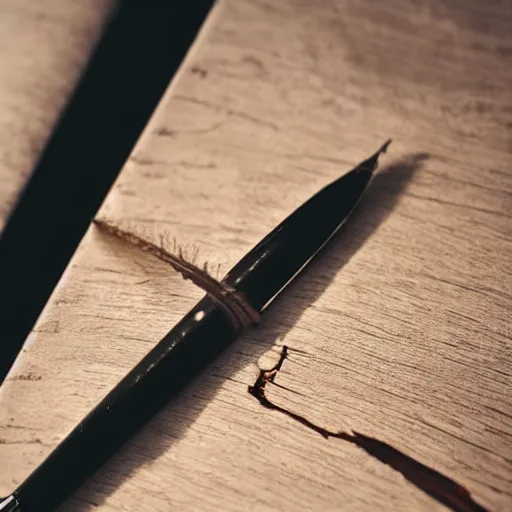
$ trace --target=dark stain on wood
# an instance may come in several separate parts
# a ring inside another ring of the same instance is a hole
[[[248,392],[266,408],[280,412],[321,435],[326,439],[331,437],[346,441],[359,447],[371,456],[394,469],[403,475],[405,479],[437,501],[457,512],[483,512],[488,510],[473,500],[469,491],[464,487],[448,477],[416,460],[390,445],[384,442],[357,432],[330,431],[312,422],[303,416],[282,407],[270,401],[265,394],[266,386],[273,383],[287,356],[289,350],[288,346],[283,346],[279,360],[275,366],[269,370],[261,370],[254,384],[248,387]]]
[[[198,76],[203,79],[207,77],[208,73],[208,72],[206,69],[196,65],[197,66],[192,66],[190,70],[192,74],[194,74]]]

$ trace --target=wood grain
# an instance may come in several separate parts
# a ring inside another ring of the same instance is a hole
[[[0,232],[43,147],[83,68],[107,18],[114,4],[114,0],[83,0],[70,2],[66,0],[46,0],[42,2],[27,0],[0,0],[0,66],[2,78],[0,84]]]
[[[464,485],[478,502],[491,510],[508,510],[512,501],[511,311],[512,173],[511,119],[512,107],[512,13],[509,2],[418,1],[266,1],[226,0],[218,3],[103,205],[100,216],[159,244],[199,248],[199,259],[225,271],[274,226],[316,190],[360,162],[390,136],[395,140],[362,204],[331,247],[271,308],[259,327],[247,332],[209,371],[154,420],[61,509],[68,511],[97,510],[444,510],[443,506],[409,484],[402,476],[350,444],[326,439],[281,415],[263,408],[246,390],[258,374],[257,363],[266,365],[284,341],[292,350],[275,383],[269,391],[276,401],[331,429],[352,429],[386,442]],[[91,226],[0,392],[0,455],[5,470],[0,474],[0,494],[10,493],[103,395],[172,327],[203,293],[159,261],[101,233]]]

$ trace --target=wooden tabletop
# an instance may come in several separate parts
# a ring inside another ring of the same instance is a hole
[[[64,511],[271,510],[390,510],[419,511],[446,510],[443,505],[411,484],[403,475],[356,446],[339,439],[326,439],[282,413],[268,410],[246,391],[262,368],[275,363],[285,343],[290,353],[267,393],[275,403],[326,429],[359,432],[389,445],[462,485],[480,505],[490,510],[510,510],[512,503],[511,295],[512,203],[512,12],[509,2],[448,1],[222,0],[217,3],[99,213],[99,217],[173,251],[198,252],[197,262],[221,275],[272,228],[313,193],[360,162],[390,137],[394,139],[365,198],[331,247],[277,300],[259,326],[249,330],[176,401],[170,405],[62,507]],[[160,261],[91,226],[0,391],[0,495],[8,495],[110,389],[204,294]]]
[[[107,18],[115,0],[46,0],[40,3],[29,0],[0,0],[0,67],[1,71],[0,92],[0,232],[42,149],[83,68]]]

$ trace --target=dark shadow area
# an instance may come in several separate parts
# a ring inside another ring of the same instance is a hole
[[[81,511],[94,509],[102,504],[107,496],[129,479],[138,468],[148,462],[157,458],[172,447],[173,442],[180,439],[200,414],[205,406],[215,397],[223,381],[231,377],[248,364],[257,362],[260,356],[269,349],[297,323],[303,313],[323,292],[338,272],[365,243],[392,212],[409,181],[429,155],[417,154],[383,168],[375,177],[361,202],[340,231],[309,266],[266,311],[262,318],[260,326],[240,337],[229,350],[214,363],[204,377],[196,381],[177,399],[164,408],[135,438],[122,448],[118,454],[79,489],[71,508],[64,504],[61,510]],[[247,394],[247,383],[240,385],[240,394]]]
[[[72,97],[62,115],[6,225],[0,240],[0,384],[5,377],[87,228],[177,69],[210,8],[214,0],[197,0],[185,2],[146,0],[121,0],[104,32]]]

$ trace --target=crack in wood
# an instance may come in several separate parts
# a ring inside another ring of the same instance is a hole
[[[389,466],[403,475],[405,479],[434,499],[456,512],[487,512],[486,508],[474,501],[469,491],[464,487],[448,477],[409,456],[385,442],[365,435],[358,432],[330,431],[314,423],[303,416],[274,403],[268,399],[265,392],[267,384],[274,384],[275,379],[288,355],[290,349],[285,345],[283,345],[279,360],[270,370],[261,370],[254,384],[248,387],[248,392],[260,402],[267,409],[278,411],[317,433],[326,439],[330,437],[343,440],[357,446],[376,459]]]

